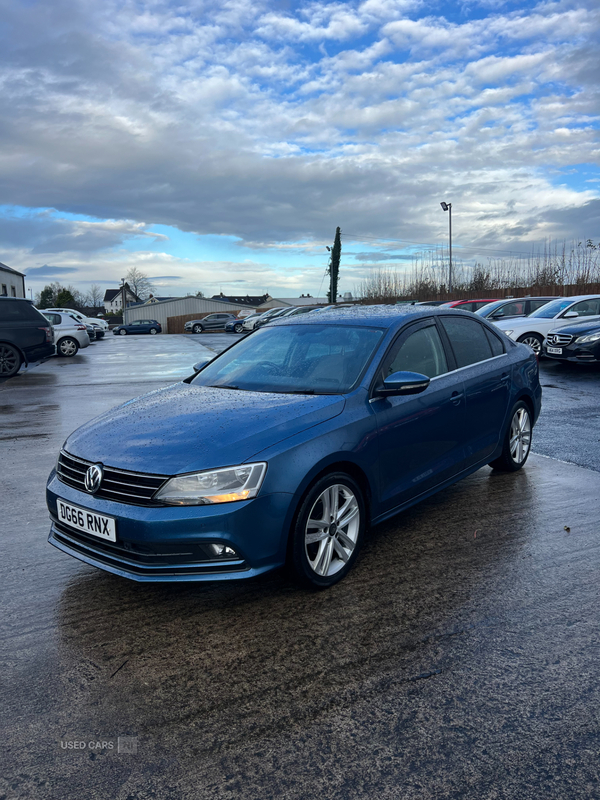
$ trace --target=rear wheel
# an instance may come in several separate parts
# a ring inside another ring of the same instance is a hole
[[[344,473],[333,473],[322,478],[313,485],[301,502],[291,534],[290,564],[297,579],[305,585],[315,588],[328,588],[343,579],[352,567],[358,555],[362,542],[366,525],[366,511],[362,491],[354,479]]]
[[[153,327],[153,328],[150,329],[149,333],[152,335],[156,335],[158,333],[157,329]]]
[[[120,329],[119,331],[119,335],[123,336],[127,335],[127,331],[124,329]]]
[[[65,337],[59,341],[57,345],[57,354],[64,357],[72,357],[76,355],[79,349],[79,344],[74,338],[70,337]]]
[[[534,352],[537,356],[541,355],[543,339],[542,337],[535,333],[527,333],[518,338],[518,342],[528,345]]]
[[[516,471],[522,468],[528,457],[531,448],[532,426],[531,413],[526,403],[519,401],[513,407],[510,418],[510,424],[504,438],[502,455],[488,465],[496,470],[507,471]]]
[[[18,350],[11,345],[7,344],[0,344],[0,377],[6,378],[11,377],[17,374],[21,366],[21,356]]]
[[[192,328],[194,334],[198,334],[202,332],[204,330],[203,329],[202,325],[198,324],[197,324],[193,326],[193,330]]]

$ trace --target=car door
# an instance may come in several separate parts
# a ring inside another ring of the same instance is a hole
[[[465,468],[484,462],[495,450],[501,436],[508,411],[512,370],[501,339],[474,318],[439,316],[439,321],[454,355],[455,361],[464,383],[466,416],[465,439]]]
[[[490,320],[495,322],[507,318],[524,317],[528,312],[525,300],[515,300],[501,306],[489,316]]]
[[[374,388],[382,383],[384,378],[398,371],[410,371],[424,374],[432,379],[428,388],[420,394],[411,396],[373,397],[370,402],[376,417],[378,430],[380,501],[383,512],[402,504],[456,475],[463,469],[465,414],[464,389],[460,372],[455,372],[433,318],[411,325],[401,333],[382,362]]]
[[[575,312],[582,321],[592,321],[595,319],[600,319],[600,298],[590,298],[592,299],[583,300],[572,305],[559,315],[560,325],[580,321],[574,317],[566,317]]]

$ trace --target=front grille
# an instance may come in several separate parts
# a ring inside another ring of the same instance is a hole
[[[565,346],[571,343],[573,336],[568,334],[563,334],[555,333],[547,335],[547,343],[553,346],[558,345]]]
[[[169,477],[165,475],[150,475],[112,468],[107,466],[103,466],[103,475],[100,487],[94,496],[100,498],[129,504],[147,506],[161,504],[152,501],[153,496]],[[64,483],[85,493],[85,475],[88,469],[94,462],[87,461],[72,456],[64,451],[60,452],[57,468],[57,477]]]

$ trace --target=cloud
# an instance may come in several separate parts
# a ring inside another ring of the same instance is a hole
[[[47,265],[38,268],[32,267],[27,269],[26,274],[28,278],[62,277],[71,273],[76,273],[76,268],[59,267]]]
[[[572,5],[564,0],[514,10],[513,3],[481,2],[450,17],[451,6],[436,16],[431,4],[398,0],[273,5],[265,0],[171,4],[163,0],[93,4],[85,0],[57,0],[48,4],[4,6],[7,35],[0,50],[0,99],[11,111],[0,118],[0,173],[4,201],[19,207],[57,210],[0,218],[0,242],[13,261],[37,268],[44,259],[76,270],[80,280],[101,262],[118,275],[129,262],[150,265],[160,273],[175,269],[178,276],[158,278],[185,284],[187,274],[178,260],[168,261],[170,241],[148,229],[157,223],[196,233],[237,236],[241,246],[254,248],[259,263],[266,252],[281,253],[280,271],[254,266],[251,281],[290,281],[283,260],[307,258],[332,240],[337,224],[347,233],[430,242],[447,241],[447,222],[438,205],[440,197],[452,198],[457,239],[464,244],[532,242],[550,235],[575,235],[583,224],[593,225],[590,209],[598,196],[596,184],[562,186],[556,170],[596,160],[600,97],[596,74],[600,12],[593,3]],[[226,260],[230,281],[246,280],[241,263]],[[208,267],[200,266],[201,279],[215,280]],[[384,261],[378,253],[359,263]]]

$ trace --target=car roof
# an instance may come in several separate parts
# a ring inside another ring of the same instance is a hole
[[[446,307],[432,307],[408,305],[392,305],[358,306],[338,310],[337,314],[306,314],[287,317],[280,320],[275,320],[265,326],[304,325],[347,325],[368,327],[372,326],[392,328],[412,318],[416,319],[434,316],[456,315],[468,318],[475,318],[472,313]]]

